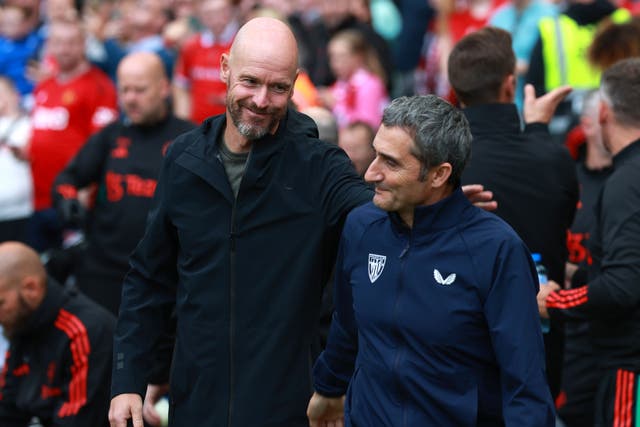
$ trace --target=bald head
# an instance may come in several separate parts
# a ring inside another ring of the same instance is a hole
[[[167,113],[167,99],[169,95],[169,84],[163,62],[157,54],[149,52],[136,52],[125,56],[119,64],[117,73],[119,101],[124,112],[133,125],[151,125],[163,119]]]
[[[29,247],[19,242],[5,242],[0,245],[0,287],[17,287],[23,278],[30,276],[31,277],[37,278],[38,282],[44,285],[46,282],[46,272],[37,253]]]
[[[121,74],[149,75],[154,79],[167,79],[162,59],[157,54],[150,52],[136,52],[127,55],[120,61],[117,72],[119,79]]]
[[[298,49],[295,37],[288,26],[280,20],[269,17],[259,17],[251,20],[241,27],[235,38],[230,51],[230,60],[233,62],[238,56],[243,58],[247,55],[253,55],[257,61],[274,62],[276,65],[284,67],[295,76],[298,66]]]

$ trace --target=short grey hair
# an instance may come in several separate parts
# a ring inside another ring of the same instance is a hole
[[[452,171],[447,183],[456,186],[460,185],[461,175],[470,158],[472,137],[467,119],[462,112],[446,101],[434,95],[401,97],[394,100],[384,111],[382,123],[385,127],[398,127],[406,131],[413,139],[412,152],[422,164],[420,176],[421,180],[425,178],[430,168],[446,162],[451,163]]]
[[[636,128],[640,128],[640,110],[638,107],[638,99],[640,99],[640,58],[630,58],[618,62],[606,70],[603,74],[601,79],[600,92],[601,99],[610,106],[616,119],[621,125]]]

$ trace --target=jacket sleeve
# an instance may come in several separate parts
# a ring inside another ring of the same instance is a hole
[[[78,189],[85,187],[92,183],[98,182],[102,174],[104,164],[109,153],[110,138],[116,137],[111,126],[103,131],[99,132],[91,137],[81,148],[76,155],[56,178],[52,190],[52,198],[55,207],[59,200],[77,198]]]
[[[325,160],[322,165],[321,172],[324,178],[320,181],[319,192],[326,222],[331,226],[342,227],[347,214],[354,208],[370,201],[373,196],[373,192],[357,174],[347,155],[339,147],[332,147],[325,153]]]
[[[108,420],[109,390],[109,377],[111,372],[112,358],[112,341],[115,319],[109,315],[100,319],[100,323],[92,326],[82,324],[78,319],[68,319],[69,346],[64,365],[60,368],[67,371],[68,382],[62,385],[63,393],[54,406],[54,412],[52,418],[52,427],[71,427],[102,426],[107,425]],[[60,318],[58,323],[62,323],[64,319]]]
[[[574,289],[557,291],[550,294],[547,299],[546,304],[551,316],[563,316],[571,318],[617,318],[629,316],[640,304],[640,248],[638,241],[640,235],[640,215],[637,211],[625,221],[617,231],[604,230],[604,235],[609,237],[603,241],[603,256],[600,273],[585,285]]]
[[[27,427],[31,417],[29,414],[22,411],[16,406],[17,392],[18,385],[17,384],[18,378],[12,373],[16,366],[11,356],[12,352],[10,349],[6,354],[4,366],[0,376],[0,426],[5,427]]]
[[[357,328],[353,308],[352,291],[348,275],[344,267],[345,239],[343,238],[340,244],[336,266],[334,295],[335,307],[325,350],[320,355],[314,366],[313,373],[315,390],[322,395],[332,397],[337,397],[345,394],[353,372],[357,351]]]
[[[168,216],[169,192],[173,157],[171,148],[163,164],[147,221],[145,234],[130,258],[130,270],[123,282],[122,299],[114,340],[114,353],[112,383],[112,396],[124,393],[137,393],[144,396],[149,376],[149,362],[152,358],[152,353],[161,338],[169,329],[168,323],[175,305],[177,277],[177,255],[178,247],[177,232]]]
[[[535,270],[528,251],[522,242],[515,240],[502,246],[495,261],[492,287],[486,298],[484,309],[490,335],[500,372],[503,413],[506,426],[554,427],[555,423],[554,408],[545,373],[545,354],[536,299],[538,288]]]

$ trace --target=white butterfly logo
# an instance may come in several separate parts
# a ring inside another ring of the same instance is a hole
[[[437,269],[434,269],[434,278],[436,282],[442,285],[449,285],[453,284],[456,278],[456,274],[454,273],[451,274],[445,279],[444,280],[441,274]]]

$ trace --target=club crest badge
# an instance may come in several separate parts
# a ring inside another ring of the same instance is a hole
[[[384,268],[386,261],[386,256],[382,255],[373,254],[369,254],[368,261],[368,273],[370,280],[372,284],[380,277]]]

